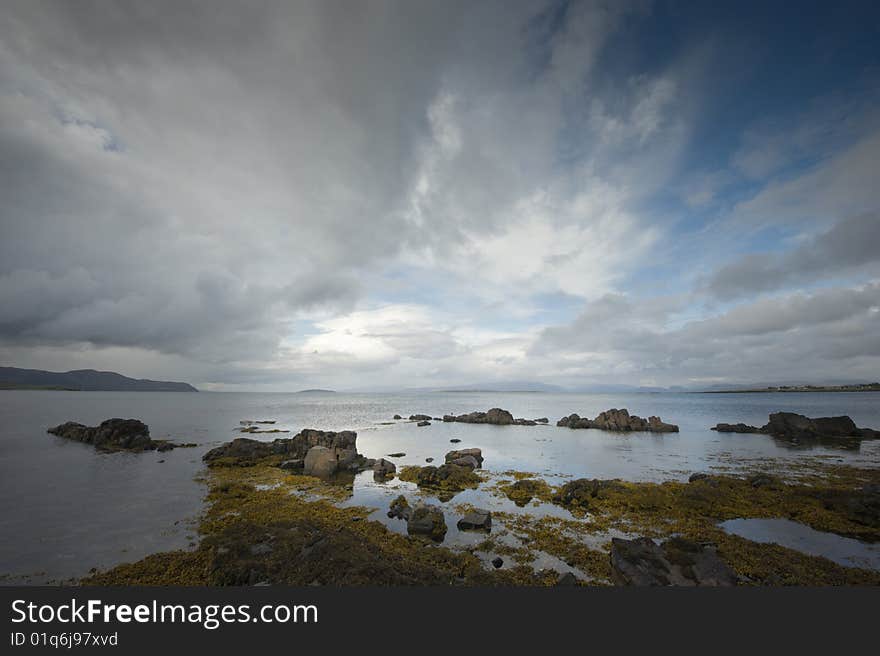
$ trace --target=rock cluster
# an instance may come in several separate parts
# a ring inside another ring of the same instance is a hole
[[[672,538],[659,545],[649,538],[639,538],[631,540],[613,538],[610,555],[613,581],[618,585],[647,586],[735,586],[740,578],[717,554],[714,546],[697,543],[681,538]]]
[[[557,422],[557,426],[575,429],[586,428],[594,428],[611,431],[625,432],[636,431],[661,432],[678,432],[680,428],[676,425],[665,423],[657,416],[650,416],[647,420],[636,415],[630,415],[627,409],[611,409],[600,413],[595,419],[582,418],[577,414],[564,417]]]
[[[810,418],[799,414],[787,412],[770,413],[768,423],[759,428],[741,423],[733,424],[719,423],[711,429],[728,433],[757,433],[768,434],[781,439],[797,441],[801,440],[842,438],[869,439],[880,437],[880,431],[867,428],[859,428],[849,416]]]
[[[500,408],[493,408],[485,412],[480,412],[476,411],[467,414],[457,415],[448,414],[443,416],[442,420],[445,422],[452,422],[482,424],[505,425],[520,425],[533,426],[539,423],[546,423],[546,418],[539,420],[532,420],[520,418],[514,418],[512,414],[508,411]]]
[[[476,469],[482,467],[483,459],[481,449],[477,448],[469,448],[467,449],[453,450],[448,452],[445,456],[445,463],[450,464],[467,467],[471,469]]]
[[[130,419],[113,418],[104,421],[98,426],[92,427],[74,422],[67,422],[58,426],[48,429],[48,433],[61,437],[93,445],[96,449],[104,451],[129,451],[138,452],[155,450],[160,451],[167,451],[180,446],[196,446],[192,444],[177,444],[164,440],[154,440],[150,438],[149,426],[138,420]]]
[[[591,498],[601,497],[604,490],[613,489],[619,489],[623,487],[621,481],[617,480],[589,479],[583,478],[570,481],[561,486],[553,498],[553,502],[566,506],[574,505],[583,508],[588,507]]]
[[[305,429],[292,438],[277,439],[271,442],[264,442],[247,438],[239,438],[209,451],[202,458],[210,466],[251,466],[264,461],[268,458],[281,458],[280,466],[287,469],[297,469],[301,460],[304,474],[322,477],[328,477],[340,471],[359,471],[376,466],[376,461],[368,459],[358,453],[356,446],[357,434],[353,431],[323,431],[312,429]],[[386,472],[391,462],[386,464],[380,467]]]

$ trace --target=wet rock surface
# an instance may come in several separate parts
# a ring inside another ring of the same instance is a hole
[[[618,585],[637,586],[733,586],[739,582],[739,577],[718,555],[714,546],[702,544],[681,538],[672,538],[659,545],[649,538],[638,538],[631,540],[613,538],[610,555],[613,581]]]
[[[468,448],[466,449],[453,450],[446,453],[445,458],[446,463],[468,466],[472,469],[481,467],[483,463],[482,451],[478,448]]]
[[[48,429],[47,432],[60,437],[93,445],[96,449],[104,451],[129,451],[133,452],[152,451],[166,451],[179,447],[191,447],[195,444],[178,444],[165,440],[153,440],[150,436],[149,427],[138,419],[130,419],[113,418],[103,421],[100,425],[92,427],[74,422],[67,422],[58,426]]]
[[[594,419],[582,418],[577,413],[564,417],[557,422],[557,426],[578,429],[595,428],[609,431],[624,432],[642,431],[663,433],[679,431],[679,426],[663,422],[658,416],[650,416],[647,420],[636,415],[630,415],[627,409],[611,409],[601,413]]]

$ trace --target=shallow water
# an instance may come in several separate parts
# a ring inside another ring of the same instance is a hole
[[[763,543],[773,543],[812,555],[822,556],[842,566],[866,568],[880,570],[880,544],[872,544],[830,533],[817,531],[800,523],[791,520],[779,518],[753,518],[749,519],[735,519],[722,522],[719,526],[728,532],[753,541]]]
[[[870,393],[710,394],[626,394],[460,393],[388,394],[290,394],[1,391],[0,400],[0,572],[9,582],[41,582],[82,576],[92,567],[104,568],[160,550],[186,548],[194,541],[193,523],[201,508],[204,485],[198,481],[203,452],[235,437],[241,420],[277,420],[276,428],[291,431],[290,435],[256,434],[247,437],[270,440],[291,435],[303,428],[358,430],[358,451],[373,459],[401,451],[407,455],[392,460],[398,465],[423,464],[429,456],[439,465],[448,449],[476,446],[483,450],[485,468],[495,476],[509,470],[534,471],[556,483],[564,476],[649,480],[684,479],[694,471],[755,468],[776,461],[789,464],[814,455],[865,466],[880,466],[880,441],[866,442],[857,452],[818,446],[789,447],[763,435],[718,434],[708,429],[718,421],[764,424],[770,411],[789,410],[813,416],[849,414],[858,425],[880,428],[880,396]],[[46,434],[46,428],[70,420],[93,425],[111,417],[138,417],[150,426],[153,437],[199,443],[197,448],[145,454],[100,454],[91,447]],[[554,421],[573,412],[590,417],[615,406],[643,416],[654,414],[681,427],[678,434],[617,433],[557,428]],[[516,417],[549,417],[551,425],[530,427],[433,423],[421,429],[411,422],[390,422],[393,415],[463,413],[497,406],[509,409]],[[376,507],[375,519],[382,519],[389,500],[407,488],[405,483],[376,484],[367,472],[356,477],[350,504]],[[481,490],[459,493],[446,507],[464,503],[516,512],[520,509]],[[459,535],[451,520],[448,543],[467,541],[475,536]],[[406,530],[401,521],[383,519],[392,530]],[[530,512],[564,512],[549,506],[524,509]]]

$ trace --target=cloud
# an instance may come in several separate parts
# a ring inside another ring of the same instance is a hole
[[[807,240],[788,252],[769,254],[749,254],[734,262],[724,266],[712,275],[706,286],[709,293],[722,300],[728,300],[752,294],[769,291],[801,283],[811,283],[828,280],[867,267],[877,270],[876,266],[880,261],[877,245],[880,241],[880,214],[873,212],[855,216],[836,224],[829,230]]]

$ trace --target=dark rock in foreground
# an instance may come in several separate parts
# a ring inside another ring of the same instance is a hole
[[[518,425],[533,426],[538,424],[540,420],[532,420],[520,418],[514,418],[512,414],[508,411],[500,408],[493,408],[485,412],[473,412],[461,415],[444,415],[442,419],[445,422],[452,422],[482,424],[505,425]]]
[[[787,412],[770,413],[768,423],[760,428],[740,423],[735,424],[719,423],[711,429],[719,432],[736,433],[755,433],[768,434],[774,437],[791,441],[844,438],[855,439],[871,439],[880,437],[880,431],[867,428],[859,428],[849,416],[810,418],[799,414]]]
[[[407,523],[407,532],[412,535],[424,535],[436,541],[442,541],[447,531],[447,527],[443,511],[438,507],[430,505],[420,504],[413,509]]]
[[[647,537],[630,540],[613,538],[610,556],[613,581],[618,585],[647,586],[733,586],[738,583],[739,577],[717,554],[714,546],[701,544],[681,538],[671,538],[659,546]]]
[[[647,420],[635,415],[630,415],[627,409],[611,409],[601,413],[594,419],[583,418],[576,414],[564,417],[557,422],[557,426],[575,429],[592,428],[621,432],[639,431],[658,432],[678,432],[680,428],[676,425],[665,423],[657,416],[650,416]]]
[[[98,427],[90,427],[74,422],[67,422],[58,426],[48,429],[49,433],[61,437],[93,445],[97,449],[105,451],[167,451],[177,447],[191,447],[195,444],[177,444],[164,440],[151,440],[148,426],[139,420],[131,419],[112,418],[104,421]]]

